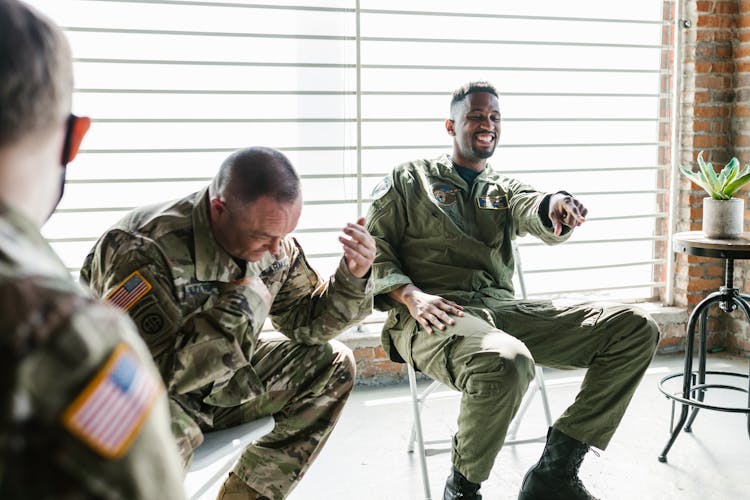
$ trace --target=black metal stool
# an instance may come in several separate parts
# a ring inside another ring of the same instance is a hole
[[[747,380],[750,385],[750,368],[748,374],[720,371],[706,370],[706,354],[707,348],[706,329],[707,311],[710,306],[717,303],[722,311],[731,312],[740,309],[744,312],[746,319],[750,325],[750,296],[741,294],[733,285],[734,259],[750,259],[750,234],[746,233],[740,238],[729,240],[718,240],[705,238],[702,232],[695,231],[675,234],[673,240],[675,250],[695,256],[725,259],[724,285],[701,301],[692,312],[688,320],[685,358],[683,372],[666,376],[659,382],[658,387],[672,402],[671,424],[674,424],[675,406],[677,402],[683,404],[678,424],[670,429],[671,435],[659,458],[659,462],[666,462],[668,453],[684,425],[685,432],[691,432],[693,423],[700,409],[748,414],[747,430],[750,437],[750,386],[744,387],[729,384],[707,383],[707,375],[740,378]],[[748,393],[748,404],[744,407],[712,405],[703,402],[708,389],[723,389]],[[693,371],[693,357],[696,323],[700,323],[698,371]],[[682,392],[669,392],[665,386],[666,381],[682,377]],[[688,419],[688,412],[692,406],[692,412]]]

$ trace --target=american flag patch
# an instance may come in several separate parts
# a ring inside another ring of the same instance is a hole
[[[127,311],[147,293],[151,290],[152,286],[138,271],[135,271],[124,280],[111,292],[104,299],[114,306]]]
[[[155,399],[161,388],[161,384],[154,375],[147,370],[125,344],[120,344],[94,378],[65,411],[62,417],[65,427],[101,455],[110,459],[118,458],[128,450],[149,413]]]

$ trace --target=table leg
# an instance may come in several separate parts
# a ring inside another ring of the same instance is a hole
[[[706,378],[705,379],[706,363],[707,341],[706,326],[707,328],[707,314],[708,308],[704,308],[700,314],[699,323],[699,363],[698,384],[705,384]],[[694,407],[684,428],[684,432],[692,432],[692,425],[700,409],[699,407]],[[702,388],[697,391],[697,398],[700,402],[704,401],[705,392]],[[695,397],[691,393],[690,398]]]
[[[687,329],[686,350],[683,373],[683,389],[682,393],[684,399],[689,399],[692,391],[692,369],[694,345],[694,339],[696,328],[696,323],[699,318],[704,318],[706,310],[714,303],[723,300],[724,296],[718,292],[714,292],[699,303],[689,317]],[[662,452],[658,458],[660,462],[666,462],[668,453],[687,420],[690,406],[683,403],[678,424],[672,428],[672,433]],[[705,329],[701,331],[705,334]]]

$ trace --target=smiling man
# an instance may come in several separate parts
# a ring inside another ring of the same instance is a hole
[[[334,276],[325,283],[309,265],[299,245],[289,234],[296,226],[303,206],[299,179],[287,157],[273,149],[256,147],[240,150],[227,157],[209,187],[174,202],[135,210],[106,232],[85,260],[80,278],[112,304],[127,311],[134,320],[160,370],[170,397],[173,431],[186,464],[201,441],[203,431],[225,428],[267,415],[274,415],[277,424],[271,433],[247,447],[219,494],[221,500],[284,499],[299,481],[328,438],[353,386],[355,368],[351,351],[333,338],[371,313],[370,270],[375,254],[374,242],[360,220],[345,227],[340,238],[344,255]],[[286,339],[270,339],[259,335],[267,316]]]
[[[519,500],[573,500],[594,498],[578,479],[578,469],[589,447],[606,448],[656,348],[658,327],[644,312],[628,306],[591,304],[560,308],[544,300],[514,300],[512,239],[530,233],[549,245],[564,242],[585,219],[588,211],[579,200],[564,191],[544,193],[498,172],[488,162],[500,136],[500,111],[497,91],[487,82],[471,82],[454,91],[446,131],[453,139],[453,154],[399,165],[375,188],[367,226],[377,243],[377,256],[373,265],[375,306],[390,312],[382,333],[383,346],[393,360],[410,362],[415,368],[463,393],[452,455],[453,468],[445,486],[444,499],[481,499],[480,484],[488,477],[512,419],[535,372],[534,363],[557,368],[589,368],[578,397],[550,429],[542,459],[525,475]]]

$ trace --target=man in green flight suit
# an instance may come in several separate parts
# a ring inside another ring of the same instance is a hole
[[[594,499],[578,478],[578,469],[590,445],[603,450],[607,446],[655,350],[659,334],[657,326],[644,312],[630,306],[590,304],[571,307],[556,307],[548,301],[514,299],[512,238],[530,233],[550,245],[568,240],[574,228],[584,222],[588,210],[568,192],[542,193],[493,169],[488,163],[500,134],[500,114],[497,91],[487,82],[471,82],[454,91],[445,130],[453,137],[453,155],[401,164],[375,188],[366,226],[376,240],[377,254],[373,267],[375,307],[390,312],[383,329],[383,345],[392,358],[412,363],[415,368],[463,393],[452,455],[453,468],[445,486],[444,499],[479,499],[480,483],[488,477],[512,419],[534,374],[534,363],[557,368],[588,368],[579,395],[550,429],[540,461],[526,473],[519,495],[519,500]]]
[[[372,310],[370,271],[375,254],[375,242],[364,227],[364,218],[347,225],[339,239],[345,253],[335,274],[326,282],[310,267],[297,241],[287,235],[297,226],[302,206],[299,178],[286,156],[270,148],[254,147],[236,151],[225,160],[210,185],[199,192],[162,205],[136,209],[104,234],[85,260],[80,279],[113,304],[129,312],[150,349],[169,391],[174,432],[186,464],[202,440],[202,431],[230,427],[261,416],[275,415],[276,429],[247,447],[219,494],[219,499],[285,498],[301,478],[326,441],[353,386],[355,367],[351,351],[333,337],[366,317]],[[259,335],[267,317],[288,339],[270,340]],[[120,298],[129,290],[141,290],[129,301]]]
[[[61,198],[67,165],[75,156],[91,120],[70,114],[73,84],[71,51],[60,28],[18,0],[0,0],[0,499],[114,499],[123,500],[184,499],[183,472],[170,427],[166,393],[150,354],[127,316],[83,292],[39,231]]]

